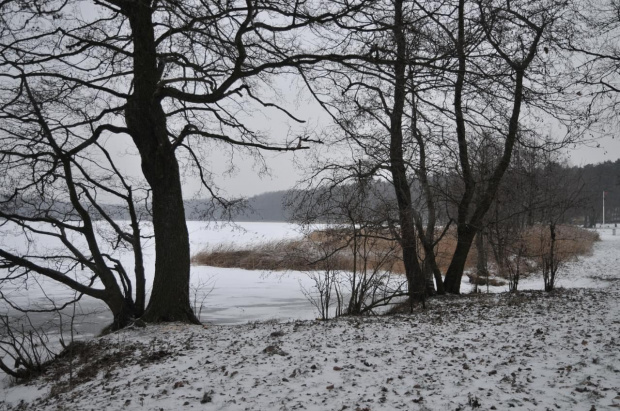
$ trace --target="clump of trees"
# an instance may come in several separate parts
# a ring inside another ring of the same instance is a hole
[[[561,253],[557,253],[556,232],[561,225],[570,223],[571,213],[585,203],[584,181],[582,175],[564,164],[560,156],[556,152],[547,153],[540,150],[528,148],[521,148],[515,151],[515,158],[508,171],[491,206],[491,211],[485,219],[485,225],[481,235],[488,239],[499,273],[508,277],[510,290],[516,292],[520,278],[524,272],[540,268],[545,273],[552,267],[555,273],[559,267],[559,254],[564,262],[572,252],[565,252],[569,247],[564,247]],[[576,230],[562,230],[561,243],[576,241],[578,236],[585,235]],[[555,261],[550,267],[549,261]],[[550,292],[552,287],[545,287]]]
[[[363,58],[343,64],[324,62],[304,69],[303,75],[316,100],[324,107],[338,127],[335,140],[350,154],[351,162],[343,166],[341,158],[330,158],[317,162],[311,185],[326,189],[358,178],[371,176],[391,182],[396,204],[396,219],[391,221],[401,245],[411,299],[423,300],[428,293],[459,293],[466,260],[477,234],[483,229],[486,217],[512,160],[515,149],[533,143],[542,149],[555,149],[578,137],[577,129],[585,125],[571,73],[564,71],[564,47],[557,41],[574,35],[566,3],[550,1],[537,3],[492,1],[418,2],[378,2],[374,8],[362,11],[356,19],[346,20],[347,42],[334,41],[333,46],[368,51]],[[435,259],[437,220],[443,207],[444,226],[455,224],[457,233],[457,244],[447,271],[441,272]],[[558,140],[546,140],[536,132],[542,115],[550,115],[572,127]]]
[[[613,161],[608,161],[598,164],[589,164],[572,171],[578,173],[582,176],[584,184],[583,194],[584,200],[578,208],[571,210],[569,215],[575,223],[582,224],[585,228],[590,228],[603,223],[617,225],[620,221],[620,160]],[[603,201],[605,204],[604,210],[605,215],[603,220]]]

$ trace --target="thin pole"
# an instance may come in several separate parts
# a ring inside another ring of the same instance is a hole
[[[603,224],[602,222],[603,226],[604,228],[605,220],[605,191],[603,191],[603,219],[602,217]]]

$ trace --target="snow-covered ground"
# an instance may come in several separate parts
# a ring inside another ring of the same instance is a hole
[[[74,356],[32,383],[7,387],[0,391],[0,409],[73,410],[166,410],[189,409],[212,410],[464,410],[502,410],[512,408],[526,410],[611,410],[620,408],[620,237],[605,229],[592,255],[566,265],[559,280],[562,288],[550,294],[539,291],[525,291],[518,294],[483,294],[432,299],[426,309],[392,317],[352,318],[329,321],[262,322],[237,325],[190,326],[174,324],[128,329],[92,341],[89,346],[77,348]],[[522,283],[520,288],[542,288],[542,279],[532,278]]]

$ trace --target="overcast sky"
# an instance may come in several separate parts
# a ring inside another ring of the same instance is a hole
[[[253,159],[236,156],[234,160],[237,170],[232,173],[226,173],[229,167],[228,158],[217,153],[213,154],[212,170],[216,177],[215,183],[223,190],[222,195],[248,197],[270,191],[286,190],[294,187],[295,183],[304,178],[303,165],[308,163],[308,159],[318,147],[314,146],[309,150],[282,153],[262,152],[270,170],[270,174],[258,175]],[[315,101],[304,91],[302,86],[290,78],[281,82],[280,89],[286,90],[279,96],[287,100],[283,104],[292,114],[306,121],[310,129],[318,133],[324,128],[332,124],[331,119]],[[611,135],[607,134],[585,144],[567,147],[564,152],[569,162],[576,167],[608,161],[617,161],[620,157],[620,135]],[[291,121],[278,112],[267,110],[261,113],[254,125],[272,135],[275,141],[282,141],[291,127]],[[187,178],[184,185],[184,198],[208,197],[208,193],[200,192],[198,180]],[[556,122],[552,120],[543,129],[548,128],[550,134],[560,132],[561,128],[551,125]],[[321,151],[329,150],[322,146]]]
[[[615,161],[620,158],[620,134],[613,136],[608,136],[601,138],[592,144],[592,147],[582,145],[567,151],[572,164],[580,166],[582,165],[589,164],[598,163],[606,161]]]
[[[270,191],[286,190],[294,187],[295,183],[304,178],[303,165],[309,163],[308,159],[318,147],[314,146],[309,150],[281,153],[263,152],[265,160],[270,169],[270,174],[259,175],[252,159],[248,157],[235,156],[235,162],[236,170],[232,173],[227,172],[229,167],[228,158],[213,152],[212,169],[215,175],[217,185],[223,190],[222,195],[248,197]],[[620,157],[620,136],[607,135],[585,144],[567,147],[564,152],[570,163],[575,166],[583,166],[587,164],[594,164],[606,161],[617,161]],[[310,127],[319,132],[321,128],[331,124],[329,118],[318,105],[306,96],[301,99],[297,96],[284,104],[294,115],[306,120]],[[273,134],[276,141],[281,140],[286,133],[290,124],[281,116],[269,117],[273,113],[265,113],[261,121],[266,122],[269,133]],[[201,186],[196,179],[186,178],[184,182],[184,194],[185,198],[207,197],[207,193],[199,191]],[[323,145],[322,150],[326,149]]]
[[[222,195],[233,197],[240,196],[248,197],[265,192],[290,189],[305,175],[300,164],[307,164],[308,150],[292,153],[282,153],[264,152],[264,158],[271,172],[261,175],[257,170],[254,160],[250,157],[245,157],[235,154],[234,161],[236,170],[229,172],[229,158],[222,153],[215,152],[211,153],[209,160],[214,177],[214,181],[222,191]],[[307,121],[310,126],[318,130],[329,123],[329,119],[312,99],[307,95],[299,94],[300,85],[289,78],[275,87],[284,90],[284,97],[288,100],[282,105],[294,115]],[[606,161],[614,161],[620,158],[620,135],[614,138],[610,136],[602,137],[596,142],[567,149],[566,154],[571,164],[579,166]],[[281,113],[275,113],[266,109],[260,116],[256,125],[274,137],[275,141],[284,142],[291,130],[290,121],[282,117]],[[110,136],[111,144],[118,147],[117,152],[123,153],[122,168],[134,175],[141,175],[139,159],[130,140],[118,141]],[[208,193],[200,187],[198,179],[186,175],[183,181],[185,198],[207,197]],[[90,3],[83,3],[83,15],[92,17],[94,10]]]
[[[266,163],[270,169],[270,173],[261,175],[257,171],[253,158],[236,155],[234,159],[236,169],[233,173],[228,172],[229,166],[228,157],[217,153],[213,153],[211,170],[213,171],[216,183],[222,191],[222,195],[232,197],[249,197],[266,192],[291,189],[296,183],[304,177],[303,165],[309,164],[309,159],[319,147],[315,146],[308,150],[281,153],[263,152]],[[617,161],[620,157],[620,135],[605,135],[586,144],[567,147],[564,152],[569,162],[575,166],[583,166],[587,164],[594,164],[606,161]],[[295,98],[284,105],[295,115],[305,120],[318,132],[324,127],[330,124],[330,120],[318,105],[307,98],[303,99]],[[289,125],[281,116],[275,116],[271,119],[269,113],[265,113],[265,117],[261,120],[267,122],[267,128],[277,141],[282,139],[287,132]],[[209,195],[204,190],[200,191],[200,185],[197,179],[188,178],[184,179],[184,197],[188,199],[193,198],[204,198]],[[319,148],[323,151],[327,148],[323,146]]]
[[[271,169],[271,175],[260,176],[253,170],[251,161],[241,161],[236,172],[231,175],[224,173],[226,167],[220,163],[220,171],[215,174],[220,174],[217,182],[226,193],[233,196],[251,196],[270,191],[285,190],[293,187],[296,182],[304,176],[299,164],[305,162],[308,153],[302,152],[297,153],[265,154],[266,160]],[[591,147],[583,145],[566,150],[571,164],[578,166],[607,161],[615,161],[620,158],[620,135],[614,138],[608,137],[602,138],[595,143]],[[185,197],[190,198],[195,196],[199,187],[196,181],[186,180],[185,188]],[[601,145],[596,147],[597,143]]]

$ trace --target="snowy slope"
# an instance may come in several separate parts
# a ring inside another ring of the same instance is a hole
[[[450,296],[433,299],[427,309],[393,317],[353,318],[330,321],[267,322],[228,326],[190,326],[175,324],[128,329],[97,339],[57,367],[72,365],[72,386],[67,373],[55,368],[37,381],[4,389],[0,394],[0,409],[73,410],[167,410],[188,409],[211,410],[470,410],[516,409],[527,410],[611,410],[620,408],[620,277],[618,265],[620,239],[605,232],[592,255],[566,267],[561,284],[564,288],[550,294],[530,290],[513,296],[505,294]]]

